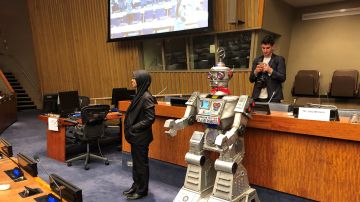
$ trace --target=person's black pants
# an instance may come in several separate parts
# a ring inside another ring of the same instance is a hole
[[[149,177],[149,167],[148,150],[148,145],[139,145],[131,144],[131,152],[133,163],[133,173],[132,171],[133,176],[133,180],[134,182],[132,186],[134,188],[136,188],[136,193],[143,195],[146,195],[148,191]]]

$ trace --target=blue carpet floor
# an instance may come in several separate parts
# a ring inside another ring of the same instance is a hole
[[[36,118],[40,112],[36,110],[18,112],[18,121],[4,131],[1,135],[13,145],[14,156],[18,153],[22,153],[30,157],[37,155],[41,158],[40,164],[50,173],[54,173],[62,177],[82,189],[84,202],[116,202],[127,201],[122,192],[131,186],[132,180],[131,173],[122,169],[122,155],[116,145],[109,146],[103,150],[104,155],[110,159],[110,164],[108,167],[101,162],[95,161],[90,164],[90,170],[86,171],[83,168],[83,161],[74,162],[71,168],[64,163],[51,159],[46,156],[46,124]],[[180,188],[179,186],[172,186],[150,178],[150,188],[148,196],[137,201],[151,202],[153,201],[162,202],[169,202],[173,200]],[[304,199],[260,187],[252,186],[257,190],[259,197],[262,202],[305,202],[310,200]],[[43,179],[48,182],[48,177],[44,171],[39,166],[39,176]],[[151,174],[157,170],[150,170]],[[184,178],[184,176],[176,176],[180,178]]]

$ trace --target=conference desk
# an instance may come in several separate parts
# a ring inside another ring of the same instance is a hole
[[[360,201],[360,175],[358,171],[360,167],[360,124],[348,124],[348,118],[341,117],[339,122],[331,122],[304,120],[297,119],[282,112],[275,112],[270,115],[253,114],[253,119],[249,120],[245,136],[245,153],[244,165],[248,171],[250,183],[275,190],[314,200],[319,201]],[[153,128],[154,140],[150,146],[149,157],[155,159],[186,167],[184,156],[189,147],[189,141],[193,132],[197,130],[201,131],[205,128],[201,124],[196,123],[178,132],[177,136],[173,137],[167,136],[163,127],[165,120],[171,118],[181,118],[185,111],[185,107],[170,106],[161,104],[155,106],[156,118]],[[125,112],[131,102],[125,101],[119,101],[119,111]],[[122,147],[124,152],[130,152],[130,146],[123,138]]]
[[[17,121],[17,108],[16,106],[17,102],[16,97],[15,95],[11,95],[6,97],[0,98],[0,134],[8,127]]]
[[[54,194],[56,197],[56,194],[52,192],[49,185],[39,177],[33,177],[28,174],[29,173],[24,172],[25,180],[18,182],[14,182],[4,171],[12,169],[17,166],[9,159],[7,158],[0,160],[0,184],[10,184],[10,189],[8,190],[0,191],[0,201],[22,202],[26,202],[28,201],[35,202],[34,198],[35,198],[46,195],[50,193]],[[43,193],[40,193],[26,198],[22,198],[18,193],[23,191],[24,190],[24,186],[26,186],[32,188],[39,188],[41,189]],[[15,157],[14,160],[16,160]]]
[[[66,123],[65,118],[59,118],[58,121],[59,129],[58,131],[54,131],[50,130],[47,128],[46,134],[47,138],[47,156],[56,160],[60,161],[65,162],[67,158],[66,155],[66,127],[75,125],[72,123],[67,122]],[[107,115],[106,119],[109,120],[119,119],[121,115],[117,112],[111,112]],[[48,120],[49,116],[45,115],[39,115],[38,118],[43,121],[47,123],[48,123]]]

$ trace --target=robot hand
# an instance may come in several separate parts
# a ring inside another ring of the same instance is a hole
[[[176,124],[174,119],[169,119],[165,121],[164,127],[170,129],[164,132],[166,133],[166,134],[171,136],[172,137],[176,136],[177,132],[177,129],[176,131],[175,126]]]
[[[215,141],[215,145],[219,148],[217,149],[226,150],[228,147],[228,143],[227,145],[228,139],[226,135],[221,134],[217,136]]]

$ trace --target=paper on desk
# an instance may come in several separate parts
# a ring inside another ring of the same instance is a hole
[[[55,131],[59,131],[58,126],[58,118],[50,117],[48,119],[48,130]]]

